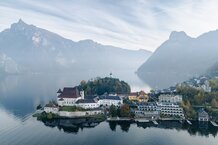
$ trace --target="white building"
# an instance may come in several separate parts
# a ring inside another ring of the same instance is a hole
[[[204,90],[206,92],[211,92],[211,89],[210,84],[208,80],[206,80],[202,82],[200,86],[200,88]]]
[[[123,100],[118,96],[103,95],[99,97],[98,103],[99,105],[108,106],[114,105],[117,106],[121,106],[119,105],[123,104]]]
[[[47,113],[52,113],[57,114],[59,110],[58,106],[52,103],[48,103],[50,104],[46,104],[44,108],[44,111]]]
[[[59,116],[68,117],[79,117],[83,116],[92,115],[102,114],[103,113],[102,110],[98,109],[91,109],[93,110],[85,111],[77,111],[73,112],[63,111],[59,111],[58,114]]]
[[[89,109],[98,108],[100,105],[96,102],[94,101],[96,100],[90,99],[81,99],[77,101],[76,104],[76,105],[85,109]]]
[[[64,88],[62,92],[61,89],[58,90],[57,95],[57,101],[59,106],[77,106],[81,107],[85,109],[89,109],[98,108],[100,105],[95,100],[91,99],[85,99],[84,96],[84,91],[80,91],[77,86],[72,88]]]
[[[160,102],[175,103],[181,103],[182,101],[182,96],[180,95],[175,95],[167,94],[163,94],[158,97],[159,101]]]
[[[76,102],[81,99],[84,99],[84,91],[79,91],[78,87],[75,87],[71,88],[64,88],[63,91],[60,89],[58,90],[57,95],[57,101],[59,106],[72,106],[76,105]]]
[[[146,103],[142,103],[138,104],[137,108],[134,113],[135,113],[136,117],[142,117],[154,119],[158,119],[160,116],[160,107],[158,106],[157,105],[155,102],[148,102]]]
[[[207,112],[205,111],[203,110],[205,109],[200,109],[198,112],[198,121],[209,121],[209,116]]]
[[[160,113],[164,115],[177,116],[184,117],[184,115],[183,108],[181,107],[177,104],[172,103],[160,102],[162,103],[157,103],[157,106],[161,107],[160,108]]]

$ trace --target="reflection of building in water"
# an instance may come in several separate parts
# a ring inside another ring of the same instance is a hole
[[[46,126],[53,127],[58,127],[58,129],[65,131],[63,132],[73,133],[77,133],[80,129],[89,128],[93,128],[97,126],[97,125],[101,122],[93,118],[79,118],[81,119],[77,118],[79,119],[59,119],[47,120],[43,120],[43,122]]]
[[[151,128],[174,129],[176,129],[178,131],[186,131],[191,135],[199,135],[204,136],[213,135],[214,137],[217,136],[218,130],[218,128],[214,127],[210,124],[207,122],[203,122],[199,123],[198,121],[192,121],[192,125],[189,125],[186,121],[182,122],[178,121],[158,121],[158,125],[153,124],[155,123],[149,122],[136,122],[138,123],[130,122],[122,122],[110,121],[112,122],[108,122],[109,126],[112,131],[116,131],[120,129],[123,131],[128,132],[132,124],[132,126],[134,126],[141,127],[145,129],[153,127]]]
[[[208,129],[208,122],[206,121],[199,121],[198,124],[199,129],[201,132],[205,132],[206,133]]]

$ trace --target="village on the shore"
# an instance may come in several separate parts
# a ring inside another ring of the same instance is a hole
[[[193,89],[199,93],[198,91],[203,92],[207,94],[213,92],[217,84],[217,83],[210,78],[203,76],[204,77],[195,78],[185,82],[176,85],[167,89],[155,90],[151,90],[148,94],[143,91],[126,93],[112,92],[105,92],[101,95],[93,94],[87,94],[82,88],[78,86],[72,87],[65,87],[57,91],[57,101],[51,101],[43,107],[40,106],[38,112],[43,113],[51,114],[51,118],[54,117],[69,118],[104,116],[106,120],[111,121],[124,121],[147,122],[152,122],[157,125],[159,120],[172,120],[185,121],[191,125],[193,121],[206,122],[210,121],[212,125],[217,127],[218,125],[216,124],[217,120],[216,116],[214,117],[212,113],[207,110],[218,107],[218,106],[213,107],[209,104],[195,105],[191,106],[189,103],[193,101],[188,99],[186,94],[190,95],[190,92],[185,92],[183,90],[188,91]],[[198,97],[195,99],[199,99]]]

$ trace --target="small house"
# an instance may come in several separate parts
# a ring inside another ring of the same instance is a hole
[[[209,116],[207,112],[203,109],[200,109],[198,112],[198,121],[209,121]]]
[[[133,92],[129,94],[128,99],[132,101],[143,102],[148,102],[149,98],[149,96],[143,91],[139,91],[141,92]]]

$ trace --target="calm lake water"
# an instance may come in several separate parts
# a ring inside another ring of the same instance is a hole
[[[78,84],[82,79],[87,80],[96,76],[107,76],[103,73],[99,73],[97,74],[93,72],[85,73],[76,73],[61,75],[31,75],[9,76],[0,78],[0,145],[65,145],[69,144],[76,145],[150,145],[191,145],[195,144],[202,145],[217,145],[218,141],[217,133],[218,129],[213,127],[209,124],[198,125],[198,122],[192,126],[185,125],[178,122],[163,122],[156,126],[149,124],[138,124],[134,123],[132,124],[123,122],[121,123],[112,123],[104,122],[92,124],[90,125],[83,121],[83,123],[75,124],[74,123],[79,121],[71,120],[59,120],[43,122],[36,120],[36,118],[31,117],[33,112],[35,111],[35,107],[40,103],[45,103],[52,99],[56,99],[56,92],[58,88],[62,88],[65,86],[73,86]],[[133,91],[141,90],[141,89],[149,91],[150,87],[142,82],[134,73],[121,72],[112,75],[126,81],[131,85]]]

